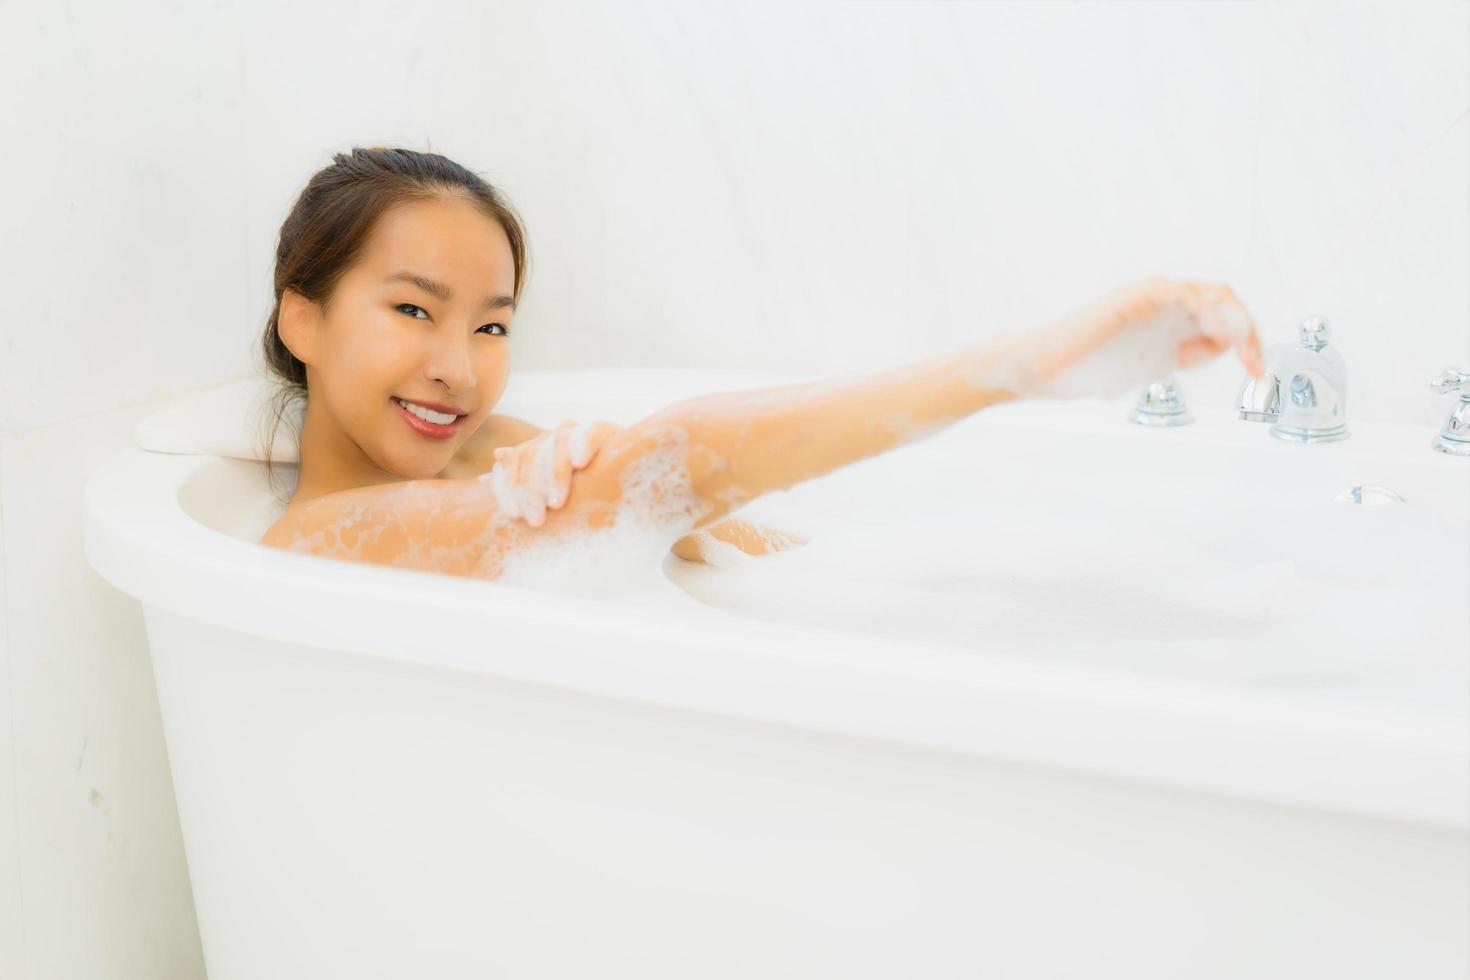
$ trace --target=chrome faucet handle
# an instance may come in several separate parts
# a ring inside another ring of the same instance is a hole
[[[1191,424],[1193,420],[1174,376],[1170,375],[1152,383],[1140,391],[1138,399],[1126,417],[1132,423],[1154,427],[1174,427]]]
[[[1450,366],[1446,366],[1437,377],[1430,381],[1430,386],[1437,394],[1444,394],[1459,390],[1470,392],[1470,373],[1467,369]]]
[[[1319,351],[1326,347],[1331,334],[1330,327],[1322,317],[1313,316],[1305,319],[1299,325],[1299,346],[1310,350]]]
[[[1458,403],[1431,444],[1431,448],[1437,451],[1458,456],[1470,456],[1470,372],[1463,368],[1446,366],[1430,383],[1431,389],[1440,395],[1459,391],[1460,397]]]
[[[1265,372],[1262,378],[1258,379],[1248,374],[1237,392],[1236,406],[1239,419],[1258,422],[1275,422],[1280,416],[1280,378],[1271,368],[1271,361],[1268,356]]]
[[[1265,367],[1263,376],[1258,379],[1248,373],[1237,392],[1236,408],[1240,420],[1277,423],[1281,415],[1283,379],[1278,367],[1288,351],[1303,350],[1320,351],[1326,344],[1331,330],[1321,317],[1311,317],[1301,322],[1298,327],[1299,343],[1281,342],[1270,346],[1265,353]]]
[[[1324,319],[1315,316],[1304,319],[1299,326],[1299,344],[1285,349],[1271,364],[1285,386],[1281,394],[1280,413],[1270,430],[1271,436],[1287,441],[1302,444],[1326,442],[1347,438],[1349,434],[1345,420],[1347,384],[1346,366],[1340,349],[1327,343],[1332,332]]]

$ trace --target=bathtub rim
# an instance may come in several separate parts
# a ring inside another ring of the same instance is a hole
[[[217,626],[277,641],[347,651],[387,661],[492,676],[607,698],[1108,777],[1234,798],[1459,832],[1470,830],[1469,729],[1448,715],[1342,705],[1301,695],[1241,689],[1080,664],[1028,661],[1004,655],[979,655],[931,641],[910,641],[750,619],[714,610],[707,615],[660,609],[655,620],[631,605],[421,572],[291,554],[233,537],[196,521],[180,506],[179,489],[203,469],[215,464],[257,465],[210,455],[163,454],[129,447],[95,470],[84,490],[84,552],[98,575],[141,602]],[[450,636],[474,635],[474,626],[504,633],[554,627],[570,634],[618,631],[639,644],[613,644],[596,657],[574,642],[559,643],[553,654],[531,642],[498,644],[488,651],[426,640],[422,620],[402,615],[409,609],[434,612],[436,629]],[[259,616],[260,603],[280,614]]]

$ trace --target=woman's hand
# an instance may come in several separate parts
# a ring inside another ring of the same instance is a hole
[[[1226,284],[1219,282],[1187,282],[1156,278],[1125,286],[1047,326],[1009,338],[1011,354],[1004,367],[1007,385],[1023,396],[1059,398],[1116,396],[1148,384],[1234,348],[1250,375],[1262,378],[1265,368],[1261,340],[1251,316]]]
[[[737,518],[728,518],[698,529],[676,541],[670,550],[678,557],[693,562],[700,562],[712,565],[728,564],[735,560],[750,560],[746,556],[757,556],[791,549],[808,543],[808,539],[797,535],[750,523]]]
[[[494,450],[495,465],[485,477],[496,497],[498,513],[524,519],[533,527],[544,523],[546,510],[562,507],[568,497],[573,471],[588,466],[603,443],[622,427],[606,421],[581,424],[568,420],[553,430],[545,431],[519,445]]]

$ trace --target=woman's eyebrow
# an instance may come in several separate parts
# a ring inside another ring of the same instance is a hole
[[[408,272],[398,272],[388,277],[385,282],[401,280],[410,282],[427,292],[445,302],[452,300],[453,292],[447,285],[419,274]],[[499,309],[508,307],[514,312],[516,303],[510,296],[501,295],[488,297],[482,304],[482,309]]]

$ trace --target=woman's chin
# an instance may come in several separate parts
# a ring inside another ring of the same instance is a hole
[[[403,454],[391,460],[392,465],[383,468],[404,481],[434,479],[439,477],[448,465],[452,455],[446,456],[441,453],[424,453],[420,454]]]

